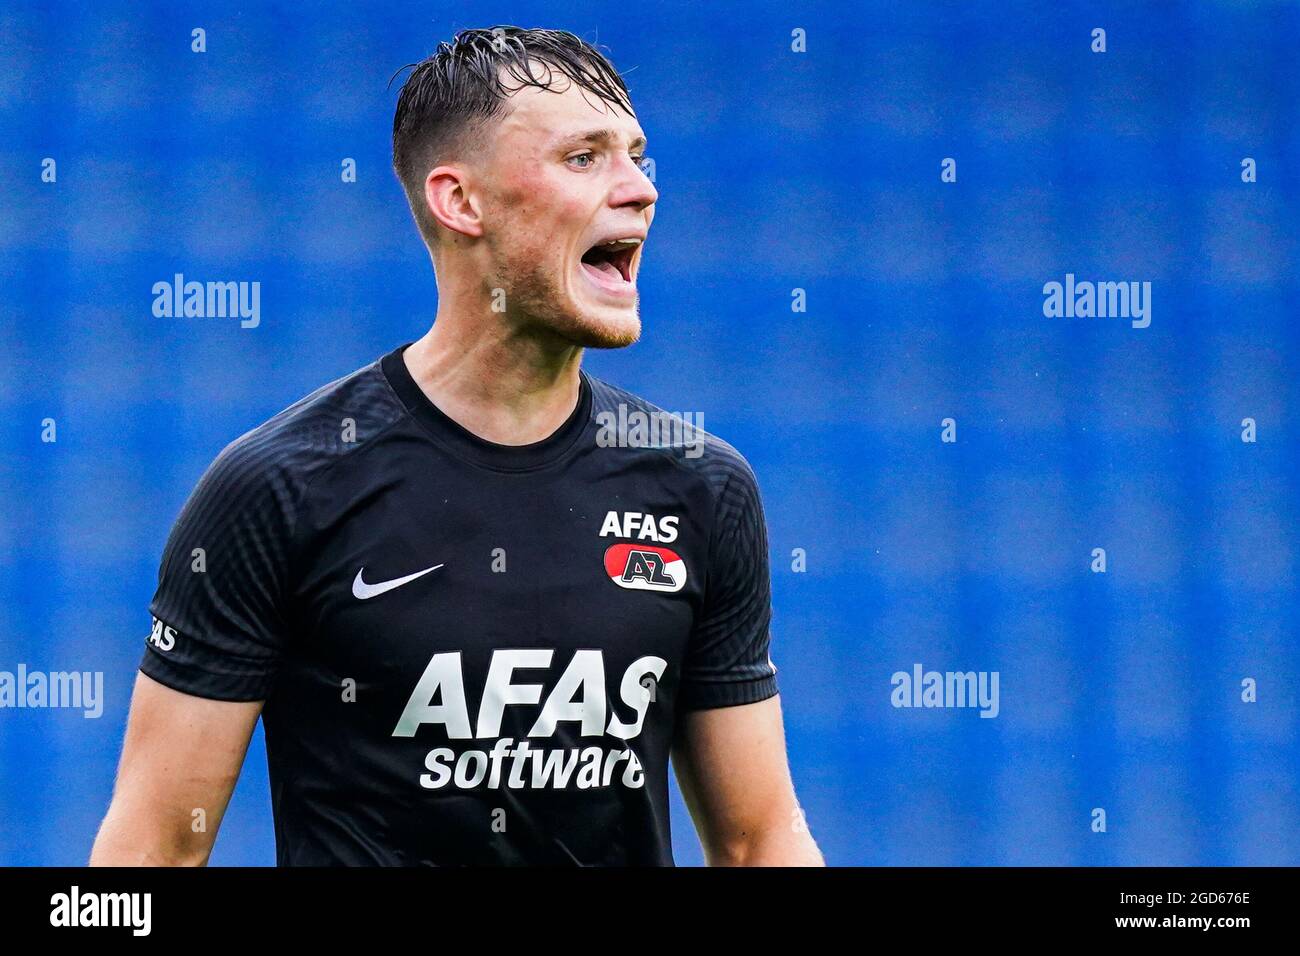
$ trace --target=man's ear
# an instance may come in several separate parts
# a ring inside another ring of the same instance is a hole
[[[456,166],[444,165],[431,169],[424,182],[424,199],[430,215],[437,223],[454,232],[473,237],[482,236],[483,229],[477,201],[470,191],[470,178],[466,170]]]

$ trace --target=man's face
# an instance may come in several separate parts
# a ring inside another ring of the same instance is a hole
[[[635,343],[640,333],[636,279],[658,192],[638,166],[645,149],[645,137],[636,119],[571,83],[560,93],[526,86],[511,95],[508,113],[488,134],[492,139],[481,161],[479,183],[489,284],[506,292],[506,313],[543,326],[565,340],[584,347],[613,348]]]

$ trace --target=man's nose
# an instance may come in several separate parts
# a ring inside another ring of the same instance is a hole
[[[619,181],[611,198],[611,204],[618,206],[633,205],[642,210],[652,205],[657,201],[658,195],[656,188],[639,164],[631,156],[624,156],[619,161]]]

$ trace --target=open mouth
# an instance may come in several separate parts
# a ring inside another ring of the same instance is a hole
[[[635,293],[635,287],[632,275],[633,260],[642,240],[636,236],[605,241],[593,245],[581,258],[581,268],[596,285],[603,289],[620,294]]]

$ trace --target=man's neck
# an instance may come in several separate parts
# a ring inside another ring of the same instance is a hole
[[[546,439],[571,416],[578,402],[581,348],[555,341],[551,336],[521,332],[504,322],[478,321],[477,326],[440,308],[438,317],[430,331],[404,351],[404,359],[411,376],[431,402],[448,417],[481,439],[503,445],[525,445]]]

